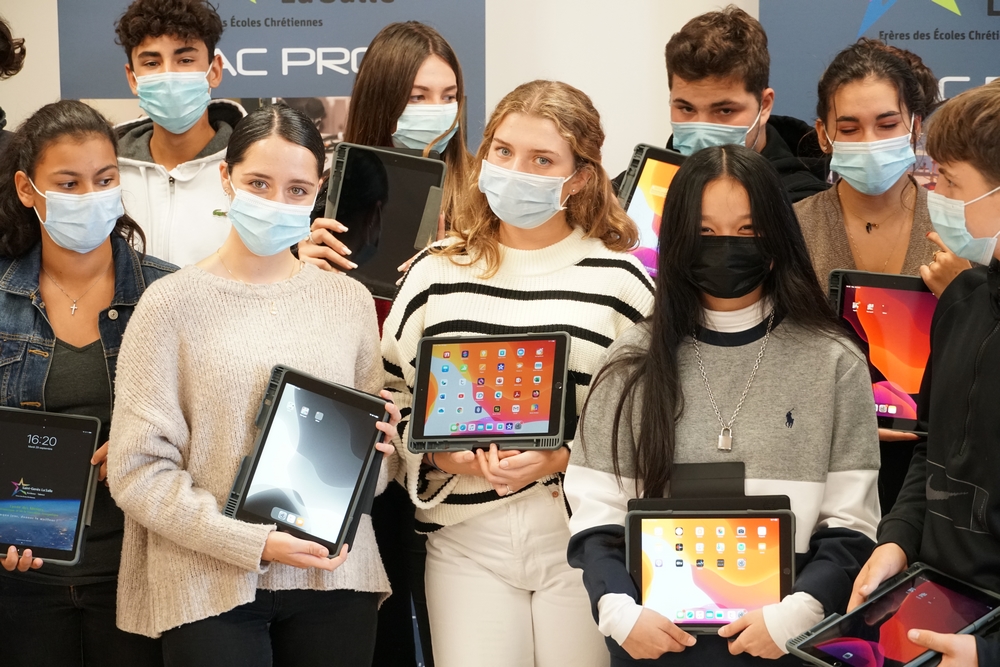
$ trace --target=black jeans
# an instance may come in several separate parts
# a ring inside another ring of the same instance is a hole
[[[162,664],[160,641],[118,630],[115,623],[117,582],[112,582],[71,586],[53,585],[19,580],[13,576],[0,576],[0,665],[31,665],[35,667],[105,667],[142,667]]]
[[[259,589],[254,602],[242,605],[220,615],[194,622],[163,632],[164,667],[217,667],[226,665],[252,667],[322,665],[326,667],[360,667],[371,665],[376,631],[378,594],[344,590],[327,591],[299,590],[268,591]]]
[[[415,508],[405,489],[397,483],[390,482],[384,493],[375,498],[371,515],[377,544],[393,593],[380,609],[373,667],[413,667],[416,663],[416,649],[413,638],[413,612],[411,608],[411,598],[415,610],[424,664],[428,667],[434,667],[424,581],[427,537],[415,531]]]

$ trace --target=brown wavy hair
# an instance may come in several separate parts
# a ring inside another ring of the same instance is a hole
[[[519,113],[551,120],[572,151],[578,173],[588,173],[589,177],[578,192],[566,201],[566,218],[571,227],[583,229],[586,237],[598,238],[611,250],[626,251],[636,247],[639,239],[638,228],[620,206],[602,162],[601,150],[605,137],[599,114],[588,95],[571,85],[556,81],[536,80],[519,86],[503,98],[495,109],[486,127],[476,158],[476,165],[469,174],[465,196],[450,235],[456,241],[446,246],[435,248],[433,252],[454,258],[465,254],[472,263],[485,260],[484,278],[494,275],[500,264],[499,234],[500,220],[492,211],[484,194],[479,190],[478,183],[482,162],[489,154],[494,134],[501,123],[510,113]]]
[[[426,59],[434,54],[450,65],[456,76],[458,109],[456,121],[459,127],[441,155],[447,166],[442,207],[447,222],[453,221],[471,162],[471,156],[466,147],[465,115],[466,103],[462,70],[454,50],[434,28],[416,21],[387,24],[372,40],[360,65],[353,89],[344,136],[345,142],[378,147],[391,147],[394,127],[407,105],[417,72]],[[425,157],[433,146],[432,142],[424,151]]]

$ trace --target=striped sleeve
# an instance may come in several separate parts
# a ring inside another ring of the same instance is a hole
[[[406,446],[412,410],[416,356],[419,340],[424,334],[424,314],[430,287],[432,283],[431,266],[433,259],[426,252],[414,260],[406,274],[383,326],[382,355],[386,389],[393,395],[393,399],[400,410],[402,418],[398,426],[401,437],[396,447],[401,461],[396,478],[404,487],[418,508],[428,509],[440,503],[441,499],[458,481],[458,476],[435,471],[421,478],[421,472],[429,473],[422,464],[423,455],[411,453]],[[422,486],[425,494],[418,493]]]

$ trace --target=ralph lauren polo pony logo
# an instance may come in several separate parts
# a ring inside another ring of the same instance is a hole
[[[794,425],[793,412],[795,408],[791,408],[786,414],[785,427],[791,429]]]

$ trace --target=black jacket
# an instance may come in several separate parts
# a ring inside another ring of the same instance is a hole
[[[883,520],[879,529],[879,543],[895,543],[905,551],[908,562],[922,561],[976,586],[1000,593],[1000,371],[1000,262],[993,260],[989,267],[979,267],[965,271],[946,289],[937,306],[931,329],[931,352],[918,403],[918,418],[928,432],[927,441],[917,444],[903,488],[891,512]],[[1000,639],[996,636],[979,640],[979,665],[1000,665]]]
[[[766,127],[766,146],[760,154],[768,159],[775,168],[793,204],[831,187],[825,181],[828,160],[819,148],[815,135],[811,133],[812,128],[802,121],[792,117],[771,115]],[[616,194],[622,183],[625,172],[622,172],[612,181]],[[672,136],[666,145],[667,149],[673,150]]]

